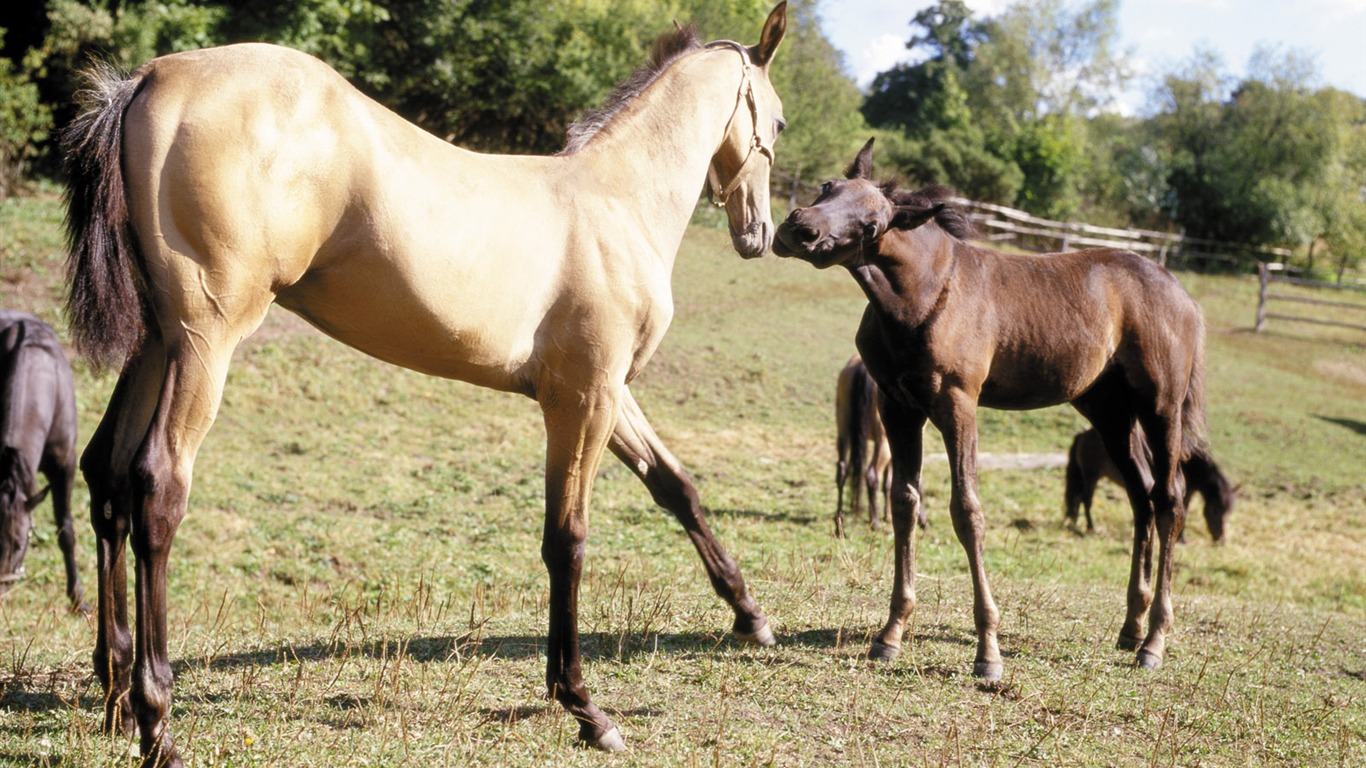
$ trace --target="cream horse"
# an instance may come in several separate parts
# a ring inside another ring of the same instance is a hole
[[[653,62],[615,92],[605,108],[573,129],[566,150],[554,157],[480,155],[445,144],[367,98],[319,60],[284,48],[249,44],[171,55],[148,62],[128,77],[93,72],[85,111],[64,137],[69,169],[70,317],[77,342],[94,361],[124,366],[106,413],[82,458],[98,543],[99,608],[95,668],[106,692],[106,728],[139,729],[145,765],[180,765],[167,722],[173,681],[167,652],[166,577],[171,541],[185,513],[196,452],[215,418],[233,351],[276,301],[340,341],[397,366],[528,396],[540,404],[547,434],[545,523],[542,554],[551,581],[546,681],[550,693],[580,722],[580,739],[605,751],[625,748],[616,726],[591,701],[581,673],[577,612],[592,483],[605,449],[610,449],[684,525],[716,590],[735,611],[734,633],[750,643],[773,644],[773,634],[735,565],[707,527],[691,480],[648,423],[627,386],[649,360],[672,319],[671,268],[704,179],[727,213],[734,246],[744,258],[762,255],[773,240],[768,195],[773,143],[784,121],[766,70],[786,30],[784,3],[769,15],[755,47],[723,42],[703,46],[685,29],[659,40]],[[130,533],[136,576],[136,633],[128,632],[124,546]]]

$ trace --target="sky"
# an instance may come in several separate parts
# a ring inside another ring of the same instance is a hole
[[[1118,107],[1125,112],[1138,111],[1157,76],[1188,60],[1197,49],[1214,50],[1221,58],[1224,72],[1239,79],[1246,74],[1248,62],[1259,43],[1311,58],[1323,84],[1366,97],[1366,0],[1119,0],[1119,49],[1127,54],[1136,76],[1126,93],[1117,95]],[[862,88],[868,85],[876,74],[911,56],[904,46],[914,32],[909,21],[920,10],[933,4],[927,0],[823,0],[820,5],[822,26],[828,38],[844,55],[846,68]],[[966,0],[977,19],[996,15],[1011,4],[1010,0]]]

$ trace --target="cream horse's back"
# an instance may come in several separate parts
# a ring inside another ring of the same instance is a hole
[[[130,204],[142,244],[145,263],[160,285],[195,286],[190,292],[153,295],[157,318],[215,318],[228,336],[250,334],[272,298],[344,343],[395,364],[492,388],[534,394],[537,375],[536,335],[552,310],[596,309],[599,336],[650,325],[669,300],[668,275],[619,274],[623,269],[638,273],[636,255],[612,240],[604,249],[585,239],[607,219],[591,194],[575,205],[579,158],[483,155],[444,143],[367,98],[329,67],[311,56],[276,46],[247,44],[166,56],[145,67],[144,85],[126,113],[125,167],[147,171],[127,175]],[[606,361],[614,376],[636,371],[661,336],[666,320],[630,358]],[[652,289],[645,302],[618,289],[637,291],[642,277]],[[651,249],[672,254],[678,243],[667,239]]]
[[[652,430],[627,387],[659,344],[672,314],[670,278],[674,258],[704,178],[725,207],[737,252],[757,257],[771,244],[768,191],[772,144],[783,123],[766,69],[785,32],[785,4],[769,16],[757,45],[699,44],[686,29],[657,43],[655,61],[576,132],[565,152],[553,157],[483,155],[449,146],[374,103],[316,58],[272,46],[241,45],[162,57],[126,78],[94,74],[88,108],[63,137],[71,180],[68,217],[71,244],[69,314],[77,344],[96,361],[124,366],[105,415],[82,458],[100,552],[96,671],[106,691],[106,728],[138,729],[146,764],[180,764],[168,727],[172,680],[167,652],[166,579],[170,546],[188,500],[195,455],[216,414],[233,350],[277,301],[339,340],[383,360],[423,372],[526,395],[540,403],[547,432],[545,533],[541,552],[551,578],[546,687],[577,718],[583,741],[606,750],[624,746],[614,725],[591,701],[580,670],[577,607],[592,480],[606,449],[625,462],[686,528],[716,590],[735,612],[734,632],[743,639],[771,645],[773,635],[734,563],[709,531],[690,478]],[[138,577],[136,633],[128,632],[124,546],[130,535]]]

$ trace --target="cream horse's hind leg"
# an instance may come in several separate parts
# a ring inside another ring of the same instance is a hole
[[[125,366],[102,419],[82,455],[80,466],[90,492],[91,520],[97,546],[97,579],[96,644],[92,657],[95,673],[105,691],[105,730],[130,732],[136,727],[128,698],[133,651],[127,616],[126,543],[130,522],[129,471],[132,455],[145,432],[155,404],[165,359],[159,337],[151,336]]]
[[[687,472],[664,445],[649,423],[628,389],[624,389],[615,430],[610,445],[612,452],[642,480],[657,504],[671,512],[683,526],[698,552],[714,589],[735,613],[734,632],[739,639],[759,645],[774,645],[775,638],[764,615],[748,592],[741,571],[713,535],[705,519],[697,492]]]
[[[236,297],[237,312],[225,314],[226,307],[221,301],[212,312],[193,316],[159,307],[157,312],[165,357],[154,405],[146,430],[132,457],[126,490],[122,489],[130,509],[131,541],[135,561],[136,627],[130,694],[131,711],[138,723],[144,765],[176,766],[181,764],[168,727],[173,680],[168,656],[167,607],[167,569],[172,541],[186,510],[195,456],[216,415],[235,344],[258,326],[271,300],[270,293],[220,290],[216,295]]]

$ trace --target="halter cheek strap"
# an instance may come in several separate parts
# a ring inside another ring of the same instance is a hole
[[[756,98],[754,93],[750,59],[747,49],[739,43],[727,40],[711,42],[707,48],[726,47],[736,51],[742,58],[742,81],[737,91],[736,103],[722,136],[728,135],[743,102],[748,105],[753,123],[752,140],[740,167],[729,183],[722,185],[714,162],[708,165],[708,181],[711,204],[717,207],[725,207],[730,196],[752,171],[751,166],[758,157],[766,156],[771,164],[774,160],[773,148],[765,143],[759,129],[759,118]]]

